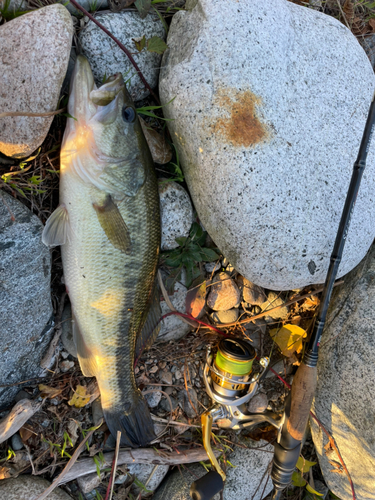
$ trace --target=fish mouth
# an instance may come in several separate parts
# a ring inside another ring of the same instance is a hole
[[[118,73],[108,78],[98,89],[95,84],[94,79],[90,65],[86,57],[79,55],[76,60],[70,86],[68,110],[69,114],[76,119],[77,123],[87,123],[94,116],[97,111],[99,106],[106,106],[112,102],[116,97],[125,87],[124,81],[121,73]]]

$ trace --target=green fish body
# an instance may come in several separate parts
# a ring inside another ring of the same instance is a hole
[[[156,333],[160,313],[155,286],[155,281],[160,243],[160,221],[158,188],[151,155],[134,107],[120,74],[113,77],[96,90],[88,61],[79,55],[72,79],[68,111],[76,120],[69,118],[62,145],[60,175],[60,205],[47,222],[42,240],[49,246],[61,244],[64,278],[72,306],[74,335],[81,369],[85,376],[95,376],[99,386],[104,417],[112,435],[121,430],[121,444],[128,446],[144,446],[155,438],[152,421],[147,404],[136,386],[134,374],[134,363],[136,347]]]

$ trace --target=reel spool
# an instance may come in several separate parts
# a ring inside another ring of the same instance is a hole
[[[255,349],[246,340],[231,338],[227,338],[220,341],[218,346],[218,350],[214,361],[210,367],[210,375],[212,383],[212,392],[216,395],[223,398],[231,400],[237,397],[248,388],[248,382],[252,371],[252,367],[256,354]]]

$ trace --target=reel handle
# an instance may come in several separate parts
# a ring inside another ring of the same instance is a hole
[[[213,420],[212,411],[215,411],[213,407],[212,409],[205,412],[201,415],[201,419],[203,440],[203,444],[211,463],[213,467],[221,477],[222,481],[225,481],[226,477],[225,473],[221,468],[212,449],[211,444],[211,435]]]
[[[190,490],[190,495],[193,500],[209,500],[222,490],[224,486],[223,480],[220,474],[216,471],[212,470],[198,480],[192,483]]]

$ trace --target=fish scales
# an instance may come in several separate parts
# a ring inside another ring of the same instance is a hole
[[[60,176],[60,206],[47,222],[42,241],[51,246],[61,244],[61,248],[65,282],[72,306],[74,331],[80,365],[84,376],[95,376],[98,382],[104,415],[111,432],[115,435],[118,429],[122,432],[122,444],[129,446],[145,445],[155,437],[152,422],[147,405],[135,383],[134,368],[135,346],[151,307],[160,245],[160,222],[158,189],[152,159],[129,95],[126,90],[121,75],[117,75],[95,90],[91,70],[86,59],[79,55],[72,78],[68,112],[77,119],[69,118],[62,146]]]

